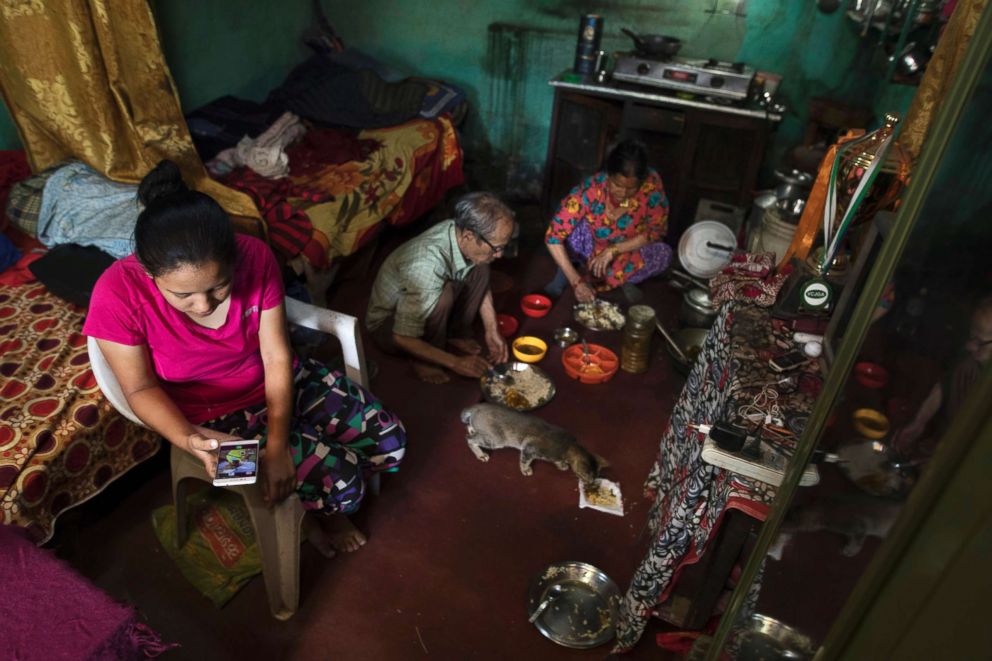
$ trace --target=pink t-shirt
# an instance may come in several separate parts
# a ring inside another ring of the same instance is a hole
[[[218,329],[202,327],[166,301],[134,255],[119,260],[104,272],[95,286],[83,330],[86,335],[126,345],[148,347],[153,367],[163,388],[191,423],[196,424],[264,402],[264,373],[259,341],[260,311],[278,306],[284,299],[283,286],[275,258],[266,244],[252,237],[237,235],[237,256],[227,319]]]

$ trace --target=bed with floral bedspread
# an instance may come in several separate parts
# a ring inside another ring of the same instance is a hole
[[[217,178],[224,184],[248,194],[253,198],[268,226],[268,238],[274,250],[288,259],[301,253],[314,267],[324,268],[336,259],[350,255],[369,242],[386,226],[402,226],[415,221],[441,201],[449,190],[463,183],[463,153],[453,124],[446,115],[431,119],[415,119],[396,126],[356,131],[327,127],[310,127],[303,138],[288,149],[289,173],[282,179],[268,179],[243,166]]]
[[[157,435],[122,418],[101,394],[90,367],[85,338],[81,331],[85,311],[52,295],[43,285],[0,285],[0,524],[12,524],[26,529],[35,543],[44,543],[52,536],[58,515],[89,499],[135,465],[155,454],[161,442]]]

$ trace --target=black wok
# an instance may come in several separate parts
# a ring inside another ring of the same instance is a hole
[[[633,39],[637,51],[642,54],[652,56],[672,57],[677,53],[682,44],[681,39],[663,35],[649,34],[639,35],[625,28],[621,28],[622,32]]]

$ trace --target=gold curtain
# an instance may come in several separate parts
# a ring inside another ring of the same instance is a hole
[[[163,56],[152,12],[147,0],[0,0],[0,88],[17,127],[34,172],[68,158],[80,159],[110,179],[135,184],[162,158],[176,161],[190,185],[214,198],[231,214],[258,218],[259,214],[251,198],[211,180],[195,150],[181,110],[175,86]]]
[[[918,157],[927,136],[930,125],[955,77],[958,65],[963,58],[988,0],[959,0],[939,40],[933,56],[928,64],[902,125],[899,141],[910,153],[914,162]]]

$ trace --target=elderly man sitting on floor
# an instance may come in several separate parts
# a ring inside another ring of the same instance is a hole
[[[443,383],[449,380],[446,369],[470,378],[479,378],[491,364],[506,361],[508,353],[506,343],[499,333],[490,285],[490,263],[502,254],[510,240],[514,227],[514,213],[492,193],[476,192],[463,196],[455,206],[455,219],[441,222],[398,248],[384,261],[373,286],[365,322],[374,340],[385,352],[410,355],[416,375],[427,383]],[[477,315],[482,319],[489,360],[482,357],[482,348],[472,337],[472,325]]]

